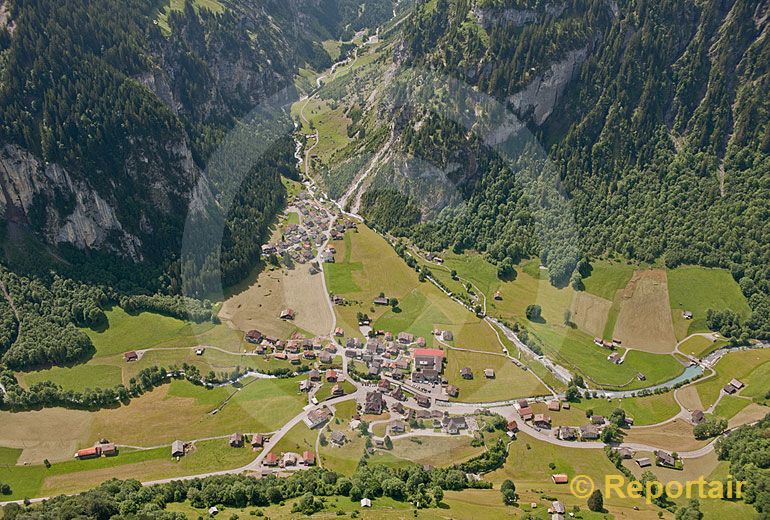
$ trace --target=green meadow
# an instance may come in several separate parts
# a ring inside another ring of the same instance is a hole
[[[669,297],[677,338],[682,339],[691,333],[708,331],[705,320],[707,309],[730,309],[745,317],[751,313],[747,302],[738,285],[728,270],[699,267],[681,267],[668,271],[668,281]],[[693,320],[686,320],[681,316],[685,310],[693,313]]]

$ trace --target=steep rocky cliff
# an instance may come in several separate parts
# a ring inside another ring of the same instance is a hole
[[[357,3],[349,0],[274,1],[240,0],[228,3],[218,14],[185,2],[181,10],[167,13],[165,31],[159,27],[157,2],[142,0],[119,5],[87,4],[73,0],[54,3],[0,0],[0,214],[7,224],[6,239],[13,239],[16,231],[30,232],[51,245],[66,243],[80,248],[105,250],[138,261],[161,262],[179,250],[183,223],[195,189],[217,190],[205,183],[208,158],[239,118],[290,83],[299,66],[325,67],[329,59],[318,40],[337,37],[351,25],[363,23]],[[391,0],[369,0],[373,20],[380,5],[392,10]]]

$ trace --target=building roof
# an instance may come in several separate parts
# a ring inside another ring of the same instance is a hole
[[[440,349],[422,348],[417,348],[413,350],[413,357],[435,357],[444,358],[444,351]]]
[[[565,484],[567,483],[569,479],[567,475],[565,474],[553,474],[551,476],[553,483],[558,484]]]

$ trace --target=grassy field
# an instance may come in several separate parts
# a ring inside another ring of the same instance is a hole
[[[304,451],[310,451],[315,453],[315,444],[320,430],[312,430],[303,422],[299,422],[287,432],[285,436],[279,441],[271,451],[280,457],[282,453],[293,452],[302,455]]]
[[[706,312],[709,308],[718,309],[731,309],[745,317],[749,315],[750,311],[748,304],[738,285],[727,270],[696,267],[682,267],[668,271],[669,287],[669,297],[677,338],[681,339],[695,332],[703,332],[708,330],[705,323]],[[693,320],[684,320],[681,315],[685,309],[693,313]]]
[[[628,417],[633,417],[635,426],[641,426],[655,424],[669,419],[678,413],[680,409],[674,398],[673,391],[649,396],[607,400],[608,399],[597,399],[585,400],[574,406],[583,410],[592,410],[597,415],[609,416],[614,409],[621,408],[625,411]]]
[[[16,464],[18,459],[22,452],[22,449],[16,448],[10,448],[0,447],[0,467],[5,466],[12,466]]]
[[[563,502],[569,512],[575,504],[580,507],[583,518],[590,518],[585,509],[585,500],[577,498],[570,493],[569,486],[552,484],[550,476],[555,473],[566,473],[571,479],[577,475],[587,475],[597,482],[603,482],[605,475],[619,475],[618,471],[609,461],[601,450],[587,449],[566,449],[519,434],[518,439],[510,444],[507,462],[503,468],[489,474],[486,478],[494,483],[496,488],[504,479],[513,479],[520,497],[520,504],[538,503],[539,507],[535,511],[539,516],[547,508],[543,505],[542,496],[552,497]],[[610,514],[617,518],[657,518],[657,508],[645,505],[643,501],[605,497],[605,506]],[[638,506],[640,510],[634,511],[633,506]]]
[[[592,270],[589,276],[584,278],[583,281],[586,292],[611,301],[615,299],[617,292],[625,288],[632,277],[635,267],[627,264],[604,261],[597,261],[592,264]]]
[[[620,309],[612,336],[621,340],[625,347],[631,347],[653,353],[671,353],[676,345],[676,338],[673,327],[671,310],[668,304],[667,276],[665,270],[636,270],[627,286],[617,296],[620,302]]]
[[[750,404],[752,401],[746,398],[726,395],[725,394],[714,409],[713,415],[727,419],[731,419]]]
[[[186,440],[227,435],[236,431],[249,432],[269,432],[275,430],[300,411],[307,403],[307,396],[298,391],[298,378],[284,379],[259,379],[237,390],[232,387],[208,389],[182,381],[175,381],[135,399],[127,406],[93,412],[47,408],[40,411],[13,413],[0,411],[0,422],[9,426],[0,429],[0,445],[23,449],[21,460],[38,464],[45,458],[60,460],[69,458],[76,449],[88,446],[102,438],[123,445],[149,447],[168,444],[175,439]],[[214,416],[210,412],[231,396],[230,401]],[[60,434],[50,435],[55,430]]]
[[[548,390],[529,372],[523,371],[504,356],[454,350],[450,349],[447,353],[447,361],[445,374],[450,384],[456,385],[460,390],[459,396],[456,400],[464,402],[490,402],[537,395],[549,395]],[[460,375],[460,370],[464,367],[471,367],[475,378],[469,380],[463,379]],[[495,372],[495,379],[486,379],[483,372],[485,368],[492,368]]]
[[[643,444],[654,446],[670,451],[690,451],[699,449],[708,444],[709,440],[696,440],[693,435],[693,427],[690,422],[678,419],[662,425],[649,428],[639,429],[632,429],[625,432],[624,442]]]
[[[710,337],[702,336],[692,336],[685,341],[679,346],[679,350],[684,353],[694,356],[698,358],[703,358],[712,352],[728,344],[727,340],[721,340],[713,341]]]
[[[451,279],[447,270],[456,270],[460,278],[469,280],[487,297],[487,314],[500,317],[512,323],[517,322],[528,330],[531,339],[556,361],[581,374],[595,386],[630,389],[641,388],[665,381],[680,374],[684,369],[673,357],[638,351],[631,351],[622,365],[612,365],[607,359],[608,351],[592,344],[595,334],[563,324],[565,310],[574,309],[577,293],[570,288],[557,289],[550,284],[536,261],[527,261],[517,266],[517,276],[514,281],[504,282],[497,278],[496,267],[476,253],[454,254],[449,252],[444,255],[444,267],[430,265],[432,272],[453,291],[465,292],[462,284]],[[592,289],[595,298],[580,296],[588,301],[598,301],[623,288],[633,272],[633,268],[625,265],[599,262],[589,279],[594,278]],[[543,321],[533,322],[526,319],[525,310],[530,303],[541,305]],[[602,321],[594,313],[584,321],[595,323]],[[499,290],[503,300],[493,300],[493,294]],[[637,373],[644,373],[647,381],[639,381],[636,377]],[[614,319],[611,308],[608,312],[608,322]]]
[[[393,442],[393,450],[389,452],[394,457],[414,462],[422,465],[426,464],[438,467],[448,466],[456,463],[460,463],[482,453],[485,448],[481,446],[477,447],[471,446],[471,437],[467,436],[437,437],[425,436],[416,436],[403,439],[398,439]]]
[[[96,349],[95,358],[105,357],[130,351],[151,348],[171,348],[192,347],[199,344],[213,345],[235,352],[239,351],[242,338],[241,333],[234,331],[223,325],[215,325],[211,323],[194,324],[178,319],[147,312],[142,312],[135,315],[129,314],[119,307],[115,307],[106,312],[107,318],[107,325],[99,330],[85,329]]]
[[[63,388],[78,391],[82,391],[89,388],[93,389],[100,388],[113,387],[123,382],[121,367],[114,365],[105,365],[92,363],[81,365],[76,365],[72,367],[58,367],[26,373],[19,373],[17,377],[22,385],[28,387],[38,382],[51,381],[62,386]]]
[[[714,367],[717,373],[714,377],[709,378],[695,385],[702,403],[704,407],[708,407],[716,401],[722,388],[733,378],[741,379],[747,386],[741,391],[741,395],[753,396],[767,391],[766,377],[770,372],[770,349],[757,349],[732,352],[725,355]]]
[[[316,399],[320,402],[330,398],[331,397],[331,391],[334,385],[330,383],[324,383],[318,390],[315,394]],[[343,390],[346,395],[355,392],[355,386],[347,380],[344,380],[339,383]]]
[[[228,447],[226,439],[196,442],[193,450],[177,462],[170,458],[170,450],[168,446],[147,450],[130,451],[125,448],[115,457],[86,460],[71,460],[52,464],[51,468],[47,468],[43,465],[17,466],[3,469],[3,480],[11,484],[13,492],[9,499],[71,493],[82,491],[111,478],[150,480],[198,473],[208,471],[238,467],[252,461],[254,456],[250,449],[233,449]]]

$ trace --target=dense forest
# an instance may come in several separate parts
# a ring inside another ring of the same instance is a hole
[[[608,3],[602,0],[576,0],[560,4],[521,0],[439,0],[420,5],[408,20],[394,55],[412,92],[393,96],[400,150],[443,168],[462,199],[425,223],[405,227],[403,219],[393,220],[399,207],[426,207],[418,196],[381,198],[367,216],[381,227],[412,235],[424,248],[480,249],[496,262],[515,262],[523,256],[539,256],[557,286],[573,282],[579,288],[581,259],[617,256],[644,263],[660,262],[669,267],[691,264],[730,269],[754,311],[747,319],[729,315],[712,315],[713,327],[735,336],[770,337],[770,191],[770,41],[767,37],[770,3],[760,0],[631,2]],[[482,114],[473,128],[463,123],[464,114],[475,109],[426,76],[434,75],[455,79],[463,90],[477,89],[497,99],[497,111],[516,116],[511,145],[490,144],[489,135],[476,128],[490,112],[479,109],[485,101],[477,101],[476,114]]]
[[[770,415],[755,424],[743,426],[735,430],[728,436],[720,438],[716,446],[716,451],[720,460],[727,460],[730,464],[730,474],[734,476],[734,480],[745,480],[747,484],[744,489],[744,500],[755,507],[763,518],[770,512]]]

